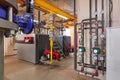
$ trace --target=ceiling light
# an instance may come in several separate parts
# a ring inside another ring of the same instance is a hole
[[[68,18],[59,14],[55,14],[59,17],[60,17],[64,19],[68,19]]]

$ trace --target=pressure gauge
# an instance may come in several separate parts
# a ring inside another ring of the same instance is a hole
[[[81,35],[78,35],[78,38],[81,39]]]
[[[94,39],[97,39],[97,37],[98,36],[94,35],[93,34],[92,39],[96,40]]]
[[[94,56],[93,59],[96,60],[98,59],[97,56]]]
[[[81,58],[82,58],[82,54],[79,54],[78,57]]]
[[[101,51],[100,48],[93,48],[94,55],[95,54],[100,54]]]
[[[100,56],[100,60],[102,61],[106,59],[103,59],[106,57],[102,56],[104,55]]]
[[[101,33],[100,38],[105,38],[105,36],[106,35],[102,34]]]

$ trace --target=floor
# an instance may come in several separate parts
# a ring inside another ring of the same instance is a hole
[[[5,79],[3,80],[96,80],[98,79],[94,79],[87,77],[79,75],[76,71],[74,71],[73,61],[73,57],[69,57],[58,62],[59,61],[56,61],[52,64],[54,65],[35,65],[31,63],[24,61],[19,60],[15,57],[17,56],[12,56],[8,57],[5,57],[5,66],[4,64],[5,68]]]

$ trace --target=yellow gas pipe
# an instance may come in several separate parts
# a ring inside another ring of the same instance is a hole
[[[53,50],[53,20],[50,19],[50,30],[51,34],[50,41],[50,64],[54,63],[53,62],[53,54],[52,56]],[[51,11],[50,13],[50,17],[49,18],[53,17],[53,13]]]

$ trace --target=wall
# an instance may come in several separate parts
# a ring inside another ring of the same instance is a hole
[[[113,0],[113,11],[112,16],[113,22],[113,26],[120,26],[120,9],[119,8],[120,4],[120,0]]]
[[[5,38],[4,36],[4,56],[13,55],[15,54],[13,50],[14,48],[14,38],[13,37]]]

